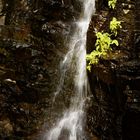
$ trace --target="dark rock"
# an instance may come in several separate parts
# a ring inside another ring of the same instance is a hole
[[[33,139],[41,129],[45,121],[47,120],[49,125],[51,121],[50,114],[50,110],[52,106],[53,94],[55,92],[56,86],[59,82],[60,73],[58,69],[60,61],[63,57],[67,48],[65,44],[69,36],[71,27],[70,22],[74,21],[79,15],[79,11],[74,8],[81,5],[77,5],[73,2],[63,2],[58,0],[48,1],[49,0],[32,1],[28,2],[24,1],[14,0],[12,6],[10,1],[4,1],[3,14],[6,14],[6,25],[0,26],[1,30],[0,31],[0,111],[0,139],[20,140],[23,139]],[[56,116],[60,114],[54,112]],[[4,7],[7,5],[8,3],[8,7]]]
[[[109,12],[103,19],[102,7],[104,9],[105,5],[101,7],[103,2],[100,3],[99,8],[97,12],[98,16],[92,21],[91,26],[91,31],[89,29],[88,38],[88,52],[94,49],[93,43],[95,42],[95,35],[89,32],[92,32],[94,26],[98,31],[102,30],[107,31],[106,26],[107,28],[110,22],[106,20],[115,15],[119,20],[123,21],[122,26],[123,28],[119,31],[117,39],[118,39],[121,47],[113,47],[112,53],[108,55],[108,58],[100,60],[99,64],[93,67],[91,73],[89,73],[89,78],[92,94],[91,103],[88,112],[88,116],[87,122],[89,127],[88,128],[90,132],[97,135],[102,140],[132,140],[136,139],[137,140],[140,138],[139,131],[140,125],[139,121],[140,121],[139,117],[140,109],[140,94],[139,96],[140,89],[139,87],[140,83],[139,76],[140,78],[139,68],[140,70],[139,59],[139,48],[138,50],[139,42],[139,33],[134,31],[139,30],[137,26],[139,22],[134,16],[138,14],[134,12],[136,11],[138,4],[138,0],[137,2],[125,1],[124,2],[120,0],[117,4],[117,11],[115,11],[117,14]],[[135,32],[136,36],[133,36]]]

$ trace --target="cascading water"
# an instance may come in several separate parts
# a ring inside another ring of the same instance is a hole
[[[82,4],[82,10],[80,19],[76,22],[73,24],[75,24],[75,28],[74,33],[69,43],[69,50],[61,64],[62,75],[60,81],[60,85],[59,85],[57,90],[55,93],[55,97],[59,94],[62,89],[64,82],[64,81],[66,74],[66,70],[75,68],[74,72],[74,76],[73,80],[74,84],[74,95],[71,99],[70,107],[66,110],[65,109],[64,114],[63,116],[49,132],[45,135],[43,140],[82,140],[84,139],[83,126],[83,118],[85,117],[84,108],[85,99],[87,98],[87,91],[88,87],[87,83],[86,64],[86,44],[87,32],[91,18],[93,11],[94,13],[95,7],[95,0],[79,0]]]

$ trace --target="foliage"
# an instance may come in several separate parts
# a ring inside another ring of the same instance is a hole
[[[108,0],[108,4],[109,8],[110,8],[114,9],[116,5],[117,1],[118,0]]]
[[[121,21],[118,21],[114,16],[111,22],[110,20],[110,29],[112,33],[116,36],[117,36],[117,30],[120,28],[122,28],[121,23]]]
[[[107,57],[107,52],[111,50],[112,50],[111,45],[114,44],[117,46],[119,45],[118,41],[117,40],[113,40],[111,39],[111,35],[108,33],[97,32],[96,35],[97,39],[95,45],[96,49],[91,52],[91,53],[86,56],[87,61],[88,63],[87,68],[90,72],[92,63],[93,65],[98,63],[100,58],[103,57],[103,58]]]
[[[87,61],[87,68],[90,72],[91,70],[91,65],[99,64],[98,63],[100,58],[105,58],[107,57],[107,53],[112,50],[111,45],[113,45],[113,44],[117,46],[119,45],[118,41],[115,39],[111,39],[111,36],[114,35],[112,36],[117,36],[117,30],[120,28],[122,28],[121,23],[121,21],[119,21],[114,17],[113,17],[111,22],[110,20],[110,23],[109,27],[112,34],[108,34],[110,33],[97,32],[96,35],[97,39],[95,45],[95,50],[93,50],[89,55],[88,53],[86,57]],[[118,0],[108,0],[108,4],[109,8],[114,9],[116,5],[117,1]]]

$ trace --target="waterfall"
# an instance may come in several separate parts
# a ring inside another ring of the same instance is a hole
[[[50,131],[45,135],[43,140],[81,140],[85,139],[83,127],[84,122],[83,121],[85,117],[84,109],[85,101],[87,97],[88,84],[87,80],[86,65],[86,44],[87,32],[92,15],[95,10],[95,0],[79,0],[82,4],[82,9],[80,18],[73,24],[75,24],[75,28],[74,33],[69,42],[69,49],[63,60],[61,64],[61,69],[62,73],[60,81],[60,85],[59,83],[56,93],[55,91],[55,97],[58,96],[62,88],[66,74],[66,70],[75,68],[74,73],[73,80],[74,86],[74,90],[72,95],[74,95],[71,99],[70,107],[66,110],[65,109],[64,114],[62,118],[60,118],[54,127],[50,129]]]

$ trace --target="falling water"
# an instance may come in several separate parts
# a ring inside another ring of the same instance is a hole
[[[84,110],[84,106],[85,100],[87,97],[87,84],[86,63],[86,58],[85,60],[86,54],[86,44],[87,32],[91,18],[92,15],[95,9],[94,7],[95,5],[95,0],[79,0],[82,4],[82,10],[80,19],[76,22],[75,23],[75,30],[73,35],[69,43],[69,50],[65,57],[64,58],[63,62],[61,63],[61,67],[62,75],[60,79],[60,84],[57,89],[55,93],[55,97],[59,94],[62,89],[63,83],[64,85],[64,80],[66,75],[66,71],[69,69],[73,69],[73,64],[75,69],[74,72],[74,76],[73,80],[74,84],[74,95],[71,99],[71,103],[69,108],[68,109],[64,111],[64,115],[63,116],[56,124],[46,135],[43,140],[82,140],[86,138],[84,138],[83,127],[83,120],[85,116]]]

